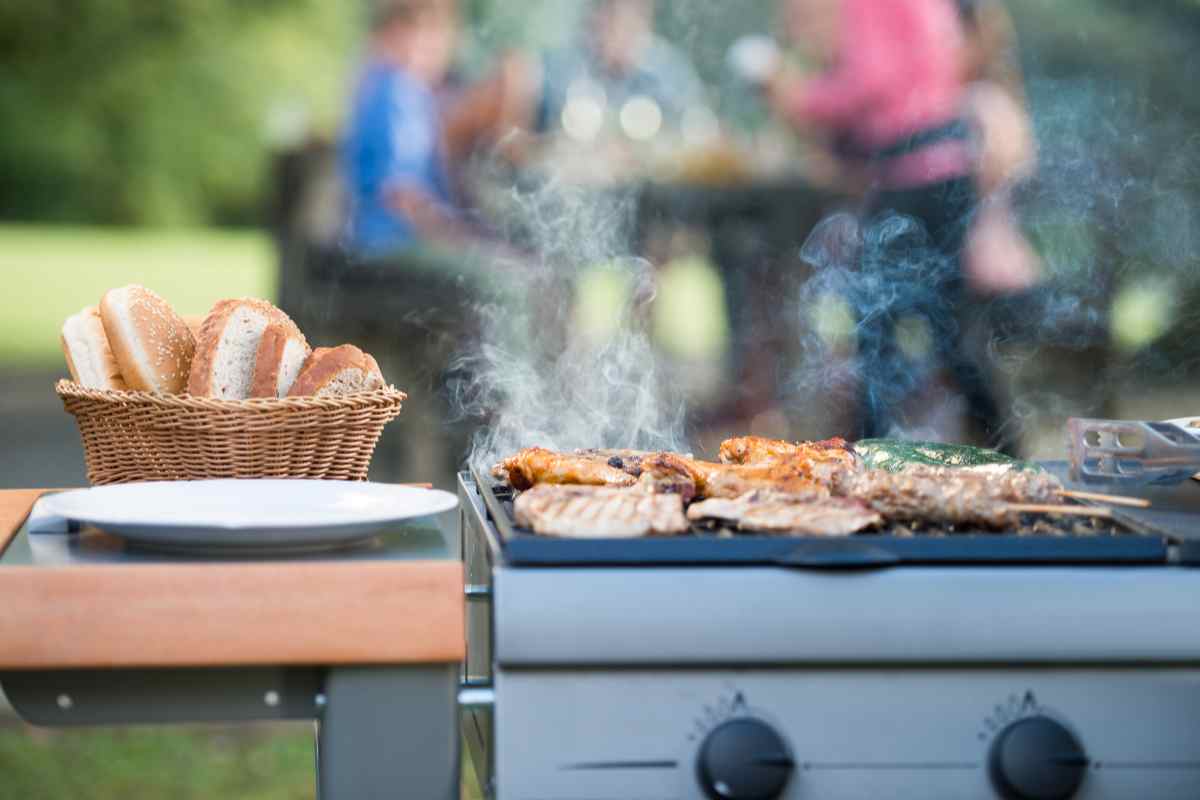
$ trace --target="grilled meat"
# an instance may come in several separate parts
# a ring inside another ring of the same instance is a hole
[[[698,461],[674,453],[601,450],[582,450],[571,454],[559,453],[536,447],[525,449],[493,467],[493,476],[507,480],[515,489],[524,490],[540,484],[583,485],[625,487],[637,484],[652,492],[680,494],[686,503],[697,497],[736,497],[753,490],[765,489],[813,497],[826,497],[830,494],[823,484],[830,482],[829,476],[816,477],[819,467],[803,456],[793,456],[754,464],[727,464]]]
[[[521,491],[545,484],[585,487],[633,488],[633,496],[677,496],[682,507],[696,499],[736,501],[733,505],[701,505],[695,513],[709,517],[720,516],[714,508],[747,529],[759,521],[770,530],[782,530],[792,523],[772,521],[848,512],[845,505],[829,504],[830,497],[863,502],[889,522],[1005,528],[1018,524],[1020,513],[1010,507],[1015,503],[1058,503],[1062,486],[1055,478],[1043,473],[1023,471],[1000,472],[912,464],[895,473],[865,468],[859,458],[839,439],[797,444],[751,437],[724,441],[721,448],[722,463],[699,461],[673,453],[620,450],[584,450],[568,455],[539,448],[528,448],[498,464],[492,472]],[[599,514],[581,530],[604,528],[601,495],[587,495],[586,511],[572,510],[571,514]],[[639,525],[619,517],[637,507],[637,500],[621,497],[613,524],[619,530],[632,530]],[[808,504],[808,510],[784,509],[788,505]],[[642,506],[644,511],[666,508],[651,504]],[[832,531],[850,522],[830,522]],[[577,501],[585,495],[569,495]],[[786,503],[778,497],[791,496]]]
[[[833,438],[821,441],[794,443],[781,440],[772,440],[761,437],[749,436],[729,439],[721,443],[719,451],[719,461],[729,464],[753,464],[782,459],[806,459],[812,462],[836,465],[851,469],[858,468],[858,457],[843,438]]]
[[[492,471],[494,476],[506,480],[516,489],[525,490],[539,484],[579,485],[625,487],[632,486],[636,481],[636,477],[625,471],[611,466],[602,461],[577,455],[559,454],[539,447],[527,448],[497,464]]]
[[[882,524],[883,517],[864,503],[848,499],[813,499],[776,492],[759,490],[748,492],[734,499],[721,498],[705,500],[694,504],[687,511],[688,519],[695,521],[715,520],[734,524],[740,529],[774,533],[829,536],[849,535]]]
[[[691,502],[697,494],[697,485],[689,460],[675,454],[663,452],[642,456],[639,467],[641,474],[637,485],[647,492],[657,494],[678,494],[685,505]]]
[[[572,538],[633,538],[651,535],[671,535],[687,532],[689,524],[683,512],[683,499],[677,494],[653,494],[627,489],[593,486],[565,486],[539,485],[519,495],[513,504],[517,524],[544,535]]]
[[[721,464],[697,461],[688,461],[697,489],[697,496],[704,498],[735,498],[754,490],[768,490],[815,499],[829,497],[829,491],[822,483],[814,479],[805,462],[797,458],[756,464]]]
[[[977,487],[995,499],[1015,503],[1061,503],[1062,483],[1050,473],[991,469],[991,465],[979,467],[943,467],[916,465],[909,465],[900,473],[914,478],[945,482],[964,487]]]
[[[583,449],[575,451],[575,455],[586,459],[605,463],[614,468],[622,470],[635,477],[640,477],[643,471],[642,462],[647,458],[657,454],[653,452],[622,449]]]
[[[992,475],[952,468],[911,467],[900,473],[872,470],[843,474],[833,485],[834,493],[841,496],[858,499],[868,504],[890,521],[905,522],[919,521],[953,525],[975,525],[992,528],[1000,528],[1017,525],[1020,515],[1010,507],[1014,503],[1057,502],[1061,484],[1051,476],[1034,473],[1015,473]]]
[[[515,489],[524,490],[543,484],[625,487],[637,485],[648,493],[679,494],[686,505],[696,494],[696,485],[687,459],[672,453],[601,450],[581,450],[574,453],[556,453],[540,448],[527,448],[493,467],[493,476],[507,480]]]

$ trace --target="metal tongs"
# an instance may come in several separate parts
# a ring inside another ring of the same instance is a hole
[[[1170,422],[1122,421],[1071,418],[1068,422],[1068,444],[1071,480],[1087,483],[1133,484],[1166,486],[1178,484],[1200,473],[1200,429],[1195,430]]]

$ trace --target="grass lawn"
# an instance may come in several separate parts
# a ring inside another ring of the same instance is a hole
[[[97,728],[47,730],[0,724],[0,800],[213,800],[309,800],[315,797],[314,732],[307,722],[236,727],[212,726]],[[470,764],[464,754],[462,800],[481,800]],[[398,787],[397,797],[403,797],[403,787]]]
[[[259,232],[197,230],[161,231],[132,229],[0,224],[0,273],[8,282],[8,290],[0,296],[0,367],[45,368],[63,364],[58,335],[63,320],[85,306],[96,304],[106,289],[138,282],[160,293],[183,314],[204,314],[218,298],[252,295],[272,299],[275,294],[275,255],[268,236]]]
[[[300,724],[236,728],[205,726],[182,728],[137,727],[121,729],[86,729],[48,732],[17,728],[0,728],[0,798],[28,800],[67,800],[72,797],[93,800],[208,800],[215,797],[236,800],[305,800],[315,797],[314,746],[311,726]]]

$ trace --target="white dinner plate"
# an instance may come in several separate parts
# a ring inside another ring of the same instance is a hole
[[[312,480],[219,480],[147,482],[105,486],[64,492],[43,498],[45,512],[91,526],[138,543],[157,547],[236,549],[315,548],[344,545],[374,537],[389,525],[453,510],[458,502],[454,495],[443,491],[376,483]]]

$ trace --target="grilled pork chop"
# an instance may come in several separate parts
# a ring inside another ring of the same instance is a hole
[[[683,511],[683,500],[678,494],[655,494],[633,489],[587,486],[565,486],[539,485],[519,495],[514,502],[514,511],[517,524],[544,535],[571,538],[633,538],[651,535],[671,535],[687,532],[689,525]]]
[[[845,536],[881,524],[883,519],[881,515],[860,502],[846,499],[816,499],[761,490],[749,492],[733,499],[723,498],[706,500],[694,504],[687,510],[687,517],[694,521],[714,520],[734,524],[740,529],[774,533],[829,536]]]

